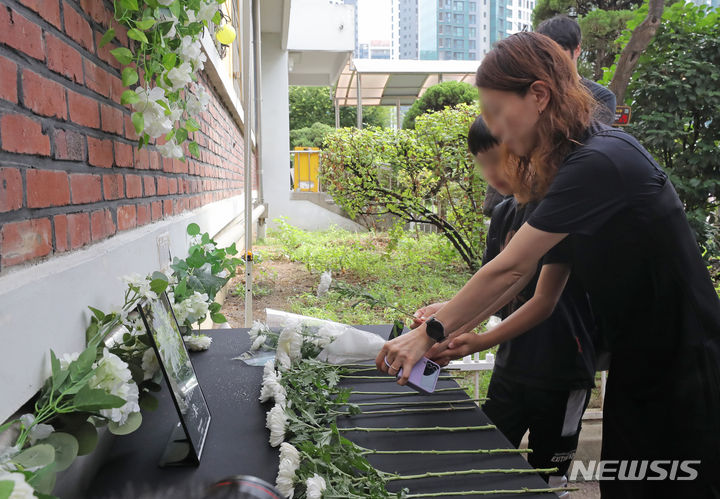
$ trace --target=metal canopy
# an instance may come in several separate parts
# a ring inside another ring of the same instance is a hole
[[[357,91],[359,78],[360,82],[360,105],[411,105],[428,87],[443,81],[462,81],[472,84],[480,61],[430,60],[396,60],[354,59],[347,64],[339,77],[335,95],[337,106],[354,106],[358,104]]]

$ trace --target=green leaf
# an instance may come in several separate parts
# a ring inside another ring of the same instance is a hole
[[[176,54],[172,52],[167,52],[163,57],[162,61],[164,67],[168,70],[172,69],[175,65],[177,60],[177,56]]]
[[[198,224],[196,223],[192,223],[188,225],[187,229],[187,233],[191,236],[195,236],[199,234],[200,232],[200,228]]]
[[[53,390],[57,389],[64,383],[67,378],[69,374],[69,369],[62,369],[60,362],[53,350],[50,350],[51,360],[51,365],[52,375],[51,382]]]
[[[56,482],[57,475],[55,471],[55,466],[54,463],[40,470],[28,479],[28,484],[32,486],[35,489],[36,493],[45,494],[51,494]]]
[[[110,52],[121,64],[126,65],[131,63],[133,59],[133,55],[130,50],[124,47],[119,47],[110,51]]]
[[[119,425],[113,421],[108,424],[108,430],[112,433],[116,435],[125,435],[129,434],[133,432],[139,428],[142,422],[142,415],[138,412],[134,412],[128,416],[127,420],[124,425]]]
[[[139,102],[139,97],[135,91],[131,90],[125,90],[121,96],[121,104],[125,105],[129,104],[133,104]]]
[[[168,285],[168,281],[163,279],[153,279],[150,283],[150,289],[154,292],[159,295],[160,294],[167,289]]]
[[[96,447],[98,440],[98,435],[96,427],[91,423],[87,421],[72,429],[72,434],[76,439],[78,443],[78,455],[81,456],[91,453]]]
[[[37,444],[21,452],[12,458],[12,462],[25,468],[29,468],[44,467],[54,462],[55,458],[55,451],[52,445],[46,444]]]
[[[139,134],[143,132],[144,126],[144,117],[143,113],[137,112],[133,112],[131,116],[131,120],[133,124],[135,131]]]
[[[136,27],[141,30],[145,31],[149,29],[153,26],[155,25],[155,19],[150,18],[146,18],[136,23]]]
[[[223,18],[222,13],[218,10],[214,15],[212,19],[212,22],[217,25],[219,25],[222,21]]]
[[[74,436],[68,433],[60,432],[55,432],[38,443],[51,445],[55,451],[55,471],[58,472],[67,469],[78,455],[79,446],[78,441]]]
[[[188,132],[192,132],[197,131],[201,128],[200,127],[196,120],[192,118],[188,118],[186,121],[185,126]]]
[[[14,481],[2,480],[4,481],[0,481],[0,499],[9,499],[14,488]]]
[[[117,396],[111,394],[101,389],[93,389],[86,385],[76,394],[73,400],[73,404],[76,410],[92,412],[96,412],[103,409],[117,408],[121,407],[125,404],[125,400]]]
[[[137,82],[139,78],[136,70],[132,67],[127,66],[122,71],[122,82],[123,86],[129,87]]]
[[[135,11],[139,10],[138,4],[137,0],[120,0],[120,6],[125,9]]]
[[[73,382],[77,382],[82,378],[89,374],[92,369],[92,365],[95,361],[97,357],[96,345],[90,345],[82,352],[76,360],[70,363],[69,368],[70,378]]]
[[[211,313],[211,318],[214,323],[218,323],[218,324],[227,322],[227,320],[223,314],[219,313],[213,313],[212,315]]]
[[[100,41],[99,46],[101,48],[103,47],[113,39],[115,35],[115,29],[111,28],[107,30],[103,36]]]
[[[193,141],[188,144],[188,148],[190,153],[192,156],[197,158],[200,156],[200,152],[198,143],[195,141]]]
[[[141,31],[135,28],[132,28],[128,30],[128,37],[137,41],[139,41],[145,43],[149,43],[149,42],[146,35]]]
[[[178,128],[176,131],[175,137],[178,144],[182,144],[185,140],[187,140],[188,135],[188,131],[184,128]]]
[[[139,400],[139,405],[143,411],[154,411],[159,407],[159,402],[157,398],[148,393],[144,393]]]

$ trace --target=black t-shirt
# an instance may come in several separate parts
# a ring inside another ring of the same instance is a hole
[[[586,78],[581,78],[581,82],[590,92],[598,105],[595,117],[601,122],[611,126],[615,121],[616,97],[612,91],[601,85],[593,81]]]
[[[720,421],[720,303],[675,189],[667,176],[644,148],[630,134],[595,123],[579,146],[566,157],[546,194],[527,221],[532,226],[545,232],[568,233],[574,272],[589,294],[594,315],[602,333],[607,337],[611,355],[610,373],[616,380],[615,390],[627,390],[626,407],[649,410],[663,404],[678,406],[688,426],[708,424],[708,413]]]
[[[595,327],[586,293],[572,274],[553,312],[549,318],[516,338],[501,343],[498,349],[494,370],[499,375],[527,385],[547,389],[569,389],[586,388],[594,386],[595,358],[594,341]],[[511,195],[498,204],[493,211],[487,237],[483,263],[487,263],[498,255],[534,210],[536,204],[518,205]],[[536,274],[524,289],[496,314],[504,319],[533,297],[543,263],[539,263]],[[567,262],[569,253],[561,249],[567,244],[563,242],[549,252],[545,263]]]

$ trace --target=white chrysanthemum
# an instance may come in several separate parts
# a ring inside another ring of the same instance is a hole
[[[118,408],[100,410],[100,414],[110,420],[120,425],[125,423],[129,415],[140,410],[138,403],[139,393],[138,388],[133,380],[128,365],[117,356],[105,348],[101,359],[93,365],[95,372],[88,382],[91,388],[104,390],[125,400],[125,404]]]
[[[276,404],[284,408],[286,404],[287,391],[280,382],[282,375],[274,370],[272,370],[264,374],[259,399],[262,402],[268,402],[271,398],[275,400]]]
[[[203,334],[198,335],[191,335],[185,337],[185,343],[187,347],[190,351],[203,351],[208,349],[212,342],[212,338]]]
[[[265,363],[264,368],[263,377],[269,376],[270,374],[275,372],[275,363],[274,359],[270,359]]]
[[[301,358],[301,350],[303,342],[303,338],[298,331],[299,327],[297,324],[293,324],[284,328],[280,334],[278,340],[277,352],[276,356],[280,365],[283,369],[287,369],[291,367],[293,361]]]
[[[263,323],[261,321],[255,320],[251,328],[249,329],[248,334],[251,340],[253,340],[259,336],[260,334],[264,334],[267,330],[267,326]]]
[[[287,422],[287,417],[284,408],[276,404],[267,414],[266,421],[266,426],[270,431],[270,436],[269,441],[271,446],[276,447],[284,441]]]
[[[251,346],[250,350],[253,351],[260,349],[264,344],[267,339],[267,335],[261,335],[256,337]]]
[[[326,489],[326,483],[323,477],[315,473],[314,475],[306,480],[307,496],[308,499],[320,499]]]
[[[330,288],[332,281],[332,274],[330,270],[321,273],[320,282],[317,289],[317,296],[323,296],[327,293]]]
[[[142,357],[141,366],[143,373],[143,379],[148,380],[153,378],[160,368],[159,363],[157,357],[153,348],[147,348],[144,352]]]
[[[280,445],[280,450],[279,469],[276,481],[277,488],[287,499],[292,499],[294,495],[294,485],[296,478],[296,471],[299,467],[300,463],[300,453],[295,447],[288,443],[284,442]]]
[[[184,155],[182,147],[176,143],[174,139],[171,139],[164,144],[158,145],[156,147],[163,157],[168,158],[181,159]]]
[[[27,483],[25,479],[25,475],[19,472],[11,473],[0,471],[0,481],[8,481],[13,482],[13,488],[9,495],[8,499],[35,499],[35,492],[32,486]]]

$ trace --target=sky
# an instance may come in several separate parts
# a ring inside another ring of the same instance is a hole
[[[371,40],[389,40],[391,37],[391,0],[358,0],[358,39],[359,43],[369,42]]]

